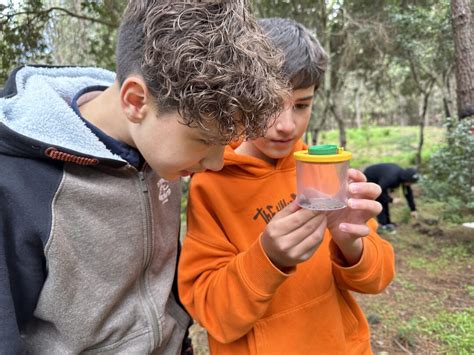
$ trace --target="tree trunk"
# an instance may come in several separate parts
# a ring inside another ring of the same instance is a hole
[[[361,120],[360,100],[360,91],[357,87],[357,89],[355,89],[355,118],[356,126],[359,130],[360,129],[362,125]]]
[[[342,108],[343,106],[342,101],[342,95],[338,93],[332,95],[332,99],[331,110],[333,114],[337,124],[339,131],[339,141],[340,147],[342,147],[346,148],[347,141],[346,137],[345,126],[343,118]]]
[[[317,145],[318,143],[318,138],[319,134],[323,128],[324,125],[327,117],[327,106],[326,106],[321,119],[317,125],[313,128],[312,133],[312,145]]]
[[[399,125],[402,127],[406,125],[406,116],[407,114],[406,105],[403,97],[400,93],[397,97],[397,114],[399,118]]]
[[[424,142],[424,129],[426,125],[426,115],[428,108],[429,98],[431,94],[434,82],[434,81],[428,84],[428,89],[423,92],[423,100],[421,105],[419,117],[420,135],[418,147],[416,155],[416,165],[418,170],[420,169],[422,161],[421,155]]]
[[[450,118],[451,117],[451,113],[450,111],[448,98],[445,96],[443,96],[443,104],[446,118]]]
[[[457,84],[457,105],[459,120],[470,116],[474,116],[474,35],[472,15],[471,0],[451,0],[452,21],[455,49],[456,78]]]
[[[452,113],[452,97],[450,87],[450,81],[449,81],[451,74],[452,66],[450,66],[450,67],[443,71],[441,79],[437,81],[439,87],[442,95],[443,107],[446,120],[452,117],[451,111]]]

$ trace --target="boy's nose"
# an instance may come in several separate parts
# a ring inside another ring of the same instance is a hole
[[[293,118],[292,111],[292,107],[290,106],[289,108],[285,108],[285,110],[281,112],[275,124],[276,126],[277,131],[278,131],[285,134],[292,133],[295,128],[295,122]]]
[[[217,171],[221,170],[223,168],[224,164],[224,159],[223,159],[225,147],[224,145],[216,145],[216,146],[212,148],[207,156],[202,162],[203,167],[208,170]]]

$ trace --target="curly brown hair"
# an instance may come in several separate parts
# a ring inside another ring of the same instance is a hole
[[[255,138],[264,134],[272,118],[280,111],[283,101],[288,93],[288,84],[282,73],[282,55],[264,35],[251,11],[247,0],[198,1],[130,0],[119,31],[117,50],[117,76],[121,85],[129,74],[141,74],[155,99],[159,110],[163,112],[176,110],[180,113],[183,123],[191,127],[200,127],[206,130],[217,125],[219,132],[218,142],[225,143],[240,137]]]

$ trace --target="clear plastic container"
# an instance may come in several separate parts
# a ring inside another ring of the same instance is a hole
[[[319,211],[328,211],[341,209],[347,207],[347,172],[352,154],[334,145],[315,145],[304,151],[295,152],[297,180],[297,203],[303,208]]]

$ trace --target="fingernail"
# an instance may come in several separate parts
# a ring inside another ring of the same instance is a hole
[[[347,224],[343,223],[342,223],[339,225],[339,229],[344,232],[345,232],[349,229],[348,228]]]
[[[348,205],[352,208],[356,208],[357,206],[357,201],[356,203],[353,199],[349,199],[348,201]]]

